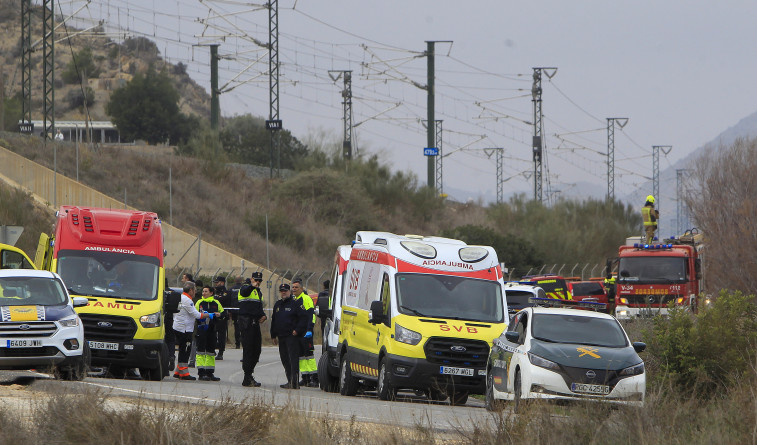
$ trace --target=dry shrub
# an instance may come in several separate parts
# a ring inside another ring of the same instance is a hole
[[[58,393],[37,403],[32,414],[32,424],[25,427],[29,434],[37,435],[37,441],[44,443],[112,444],[169,444],[173,443],[190,444],[225,443],[271,443],[274,426],[280,409],[272,406],[262,400],[247,400],[237,403],[225,400],[216,404],[180,404],[153,402],[138,398],[135,404],[125,407],[108,404],[109,394],[97,391],[85,391],[79,394]]]

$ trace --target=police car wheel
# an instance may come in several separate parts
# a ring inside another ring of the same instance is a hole
[[[485,397],[485,405],[487,410],[492,411],[500,411],[504,408],[504,404],[502,400],[496,399],[494,395],[493,382],[493,377],[491,374],[491,369],[487,374],[487,383]]]
[[[392,400],[395,398],[396,392],[391,383],[391,377],[389,373],[386,368],[385,360],[382,360],[380,365],[378,382],[377,383],[377,395],[380,400]]]
[[[513,413],[521,413],[525,406],[524,400],[522,398],[522,386],[521,379],[520,370],[517,370],[515,375],[514,384],[514,394]]]

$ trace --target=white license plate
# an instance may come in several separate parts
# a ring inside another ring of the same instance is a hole
[[[606,385],[587,384],[579,383],[571,383],[571,391],[578,393],[593,394],[602,395],[606,395],[610,393],[610,387]]]
[[[119,349],[119,344],[117,343],[104,342],[94,341],[88,341],[89,347],[92,349],[109,350],[118,351]]]
[[[42,347],[42,341],[33,339],[17,339],[15,340],[6,340],[5,347],[10,348],[36,347]]]
[[[440,366],[440,374],[448,375],[474,376],[474,369],[470,368],[466,368],[450,367]]]

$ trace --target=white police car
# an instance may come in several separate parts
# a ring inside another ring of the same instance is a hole
[[[66,379],[80,379],[86,376],[90,361],[89,347],[85,341],[82,323],[73,306],[85,306],[88,302],[86,298],[75,297],[73,303],[59,275],[48,271],[15,269],[17,270],[0,270],[0,369],[36,369],[42,371],[52,371]]]
[[[641,342],[631,343],[626,333],[618,321],[609,314],[571,308],[541,307],[527,307],[518,312],[505,332],[493,342],[488,361],[486,397],[487,410],[502,409],[504,399],[513,401],[513,409],[517,413],[523,400],[536,399],[590,400],[642,406],[645,398],[646,377],[644,363],[638,354],[647,347]]]

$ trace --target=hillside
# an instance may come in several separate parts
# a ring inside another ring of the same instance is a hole
[[[165,71],[171,79],[181,98],[179,105],[182,112],[209,119],[210,113],[210,97],[206,90],[191,79],[181,64],[173,65],[163,60],[156,45],[146,38],[128,38],[120,44],[98,33],[96,29],[91,32],[75,35],[78,30],[65,26],[59,26],[56,31],[55,59],[55,116],[57,120],[83,120],[86,116],[85,108],[81,105],[82,87],[78,84],[65,83],[63,74],[70,65],[74,55],[86,48],[91,50],[95,72],[87,73],[86,87],[91,88],[94,94],[94,101],[88,105],[89,118],[95,121],[110,120],[104,110],[112,90],[127,82],[137,73],[144,73],[151,66],[158,71]],[[9,98],[21,93],[21,39],[20,0],[4,0],[0,6],[0,63],[5,73],[5,94]],[[42,43],[38,42],[32,55],[32,120],[42,120],[43,88]],[[34,7],[31,23],[32,35],[32,44],[42,37],[42,26],[41,7]]]

